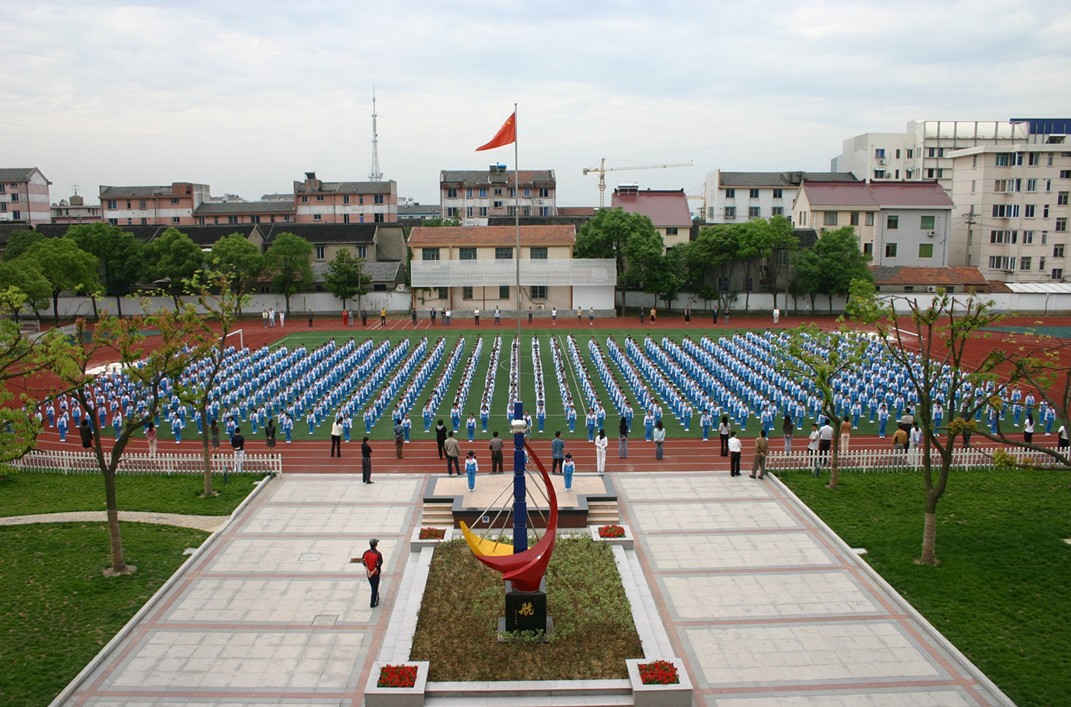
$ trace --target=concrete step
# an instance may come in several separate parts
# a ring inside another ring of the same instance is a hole
[[[620,707],[634,705],[634,700],[628,680],[594,680],[589,681],[516,681],[477,683],[428,683],[425,695],[425,706],[430,707],[470,707],[474,705],[500,705],[507,704],[513,707],[559,707],[564,704],[579,707]]]

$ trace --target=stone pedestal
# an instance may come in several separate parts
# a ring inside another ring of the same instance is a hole
[[[547,635],[552,631],[552,620],[547,614],[547,603],[545,577],[541,580],[539,590],[532,592],[523,592],[514,590],[511,582],[506,581],[505,600],[505,615],[499,622],[499,633],[528,632]]]

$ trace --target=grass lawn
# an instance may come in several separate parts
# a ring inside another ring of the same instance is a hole
[[[185,560],[183,549],[200,545],[208,534],[194,530],[124,522],[122,530],[126,559],[139,569],[134,575],[106,579],[100,571],[109,565],[107,532],[104,523],[66,523],[0,527],[0,617],[0,705],[36,707],[47,704],[56,696]]]
[[[1071,537],[1071,475],[1062,472],[974,471],[953,473],[938,509],[937,555],[941,562],[937,567],[918,566],[913,561],[920,553],[923,524],[924,483],[920,474],[842,474],[840,488],[832,492],[808,473],[785,473],[781,479],[852,547],[866,547],[865,559],[958,648],[1019,705],[1071,705],[1071,547],[1062,540]]]
[[[411,660],[430,660],[430,681],[453,681],[626,678],[625,658],[644,657],[610,545],[586,538],[559,540],[547,571],[548,611],[554,622],[554,639],[548,643],[497,643],[497,621],[505,610],[502,577],[477,561],[463,540],[440,544],[434,553],[411,653]]]
[[[199,476],[151,476],[119,475],[116,481],[118,504],[120,511],[146,511],[198,515],[229,515],[253,489],[253,477],[245,475],[233,478],[229,484],[223,485],[221,475],[214,477],[213,484],[219,496],[206,499],[197,496],[203,489],[203,479]],[[78,511],[102,511],[106,509],[104,481],[100,475],[69,475],[38,473],[20,473],[0,478],[0,516],[9,516]]]

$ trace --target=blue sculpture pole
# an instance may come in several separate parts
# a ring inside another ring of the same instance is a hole
[[[524,407],[522,401],[514,401],[514,414],[511,426],[514,437],[514,493],[513,516],[513,539],[514,555],[526,551],[528,547],[525,464],[525,434]]]

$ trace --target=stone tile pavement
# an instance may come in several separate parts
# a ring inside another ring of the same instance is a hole
[[[666,628],[671,651],[684,659],[696,688],[695,704],[741,706],[1010,705],[1006,698],[775,480],[758,481],[722,473],[616,474],[623,518],[636,535],[635,576],[646,577],[652,607]],[[214,535],[109,647],[69,687],[56,704],[128,707],[135,705],[360,705],[372,661],[396,650],[388,622],[396,603],[404,606],[415,578],[407,540],[418,524],[427,475],[390,474],[369,487],[347,475],[286,475],[266,483],[228,525]],[[364,551],[369,537],[378,537],[386,560],[380,608],[371,609],[363,569],[349,560]]]

